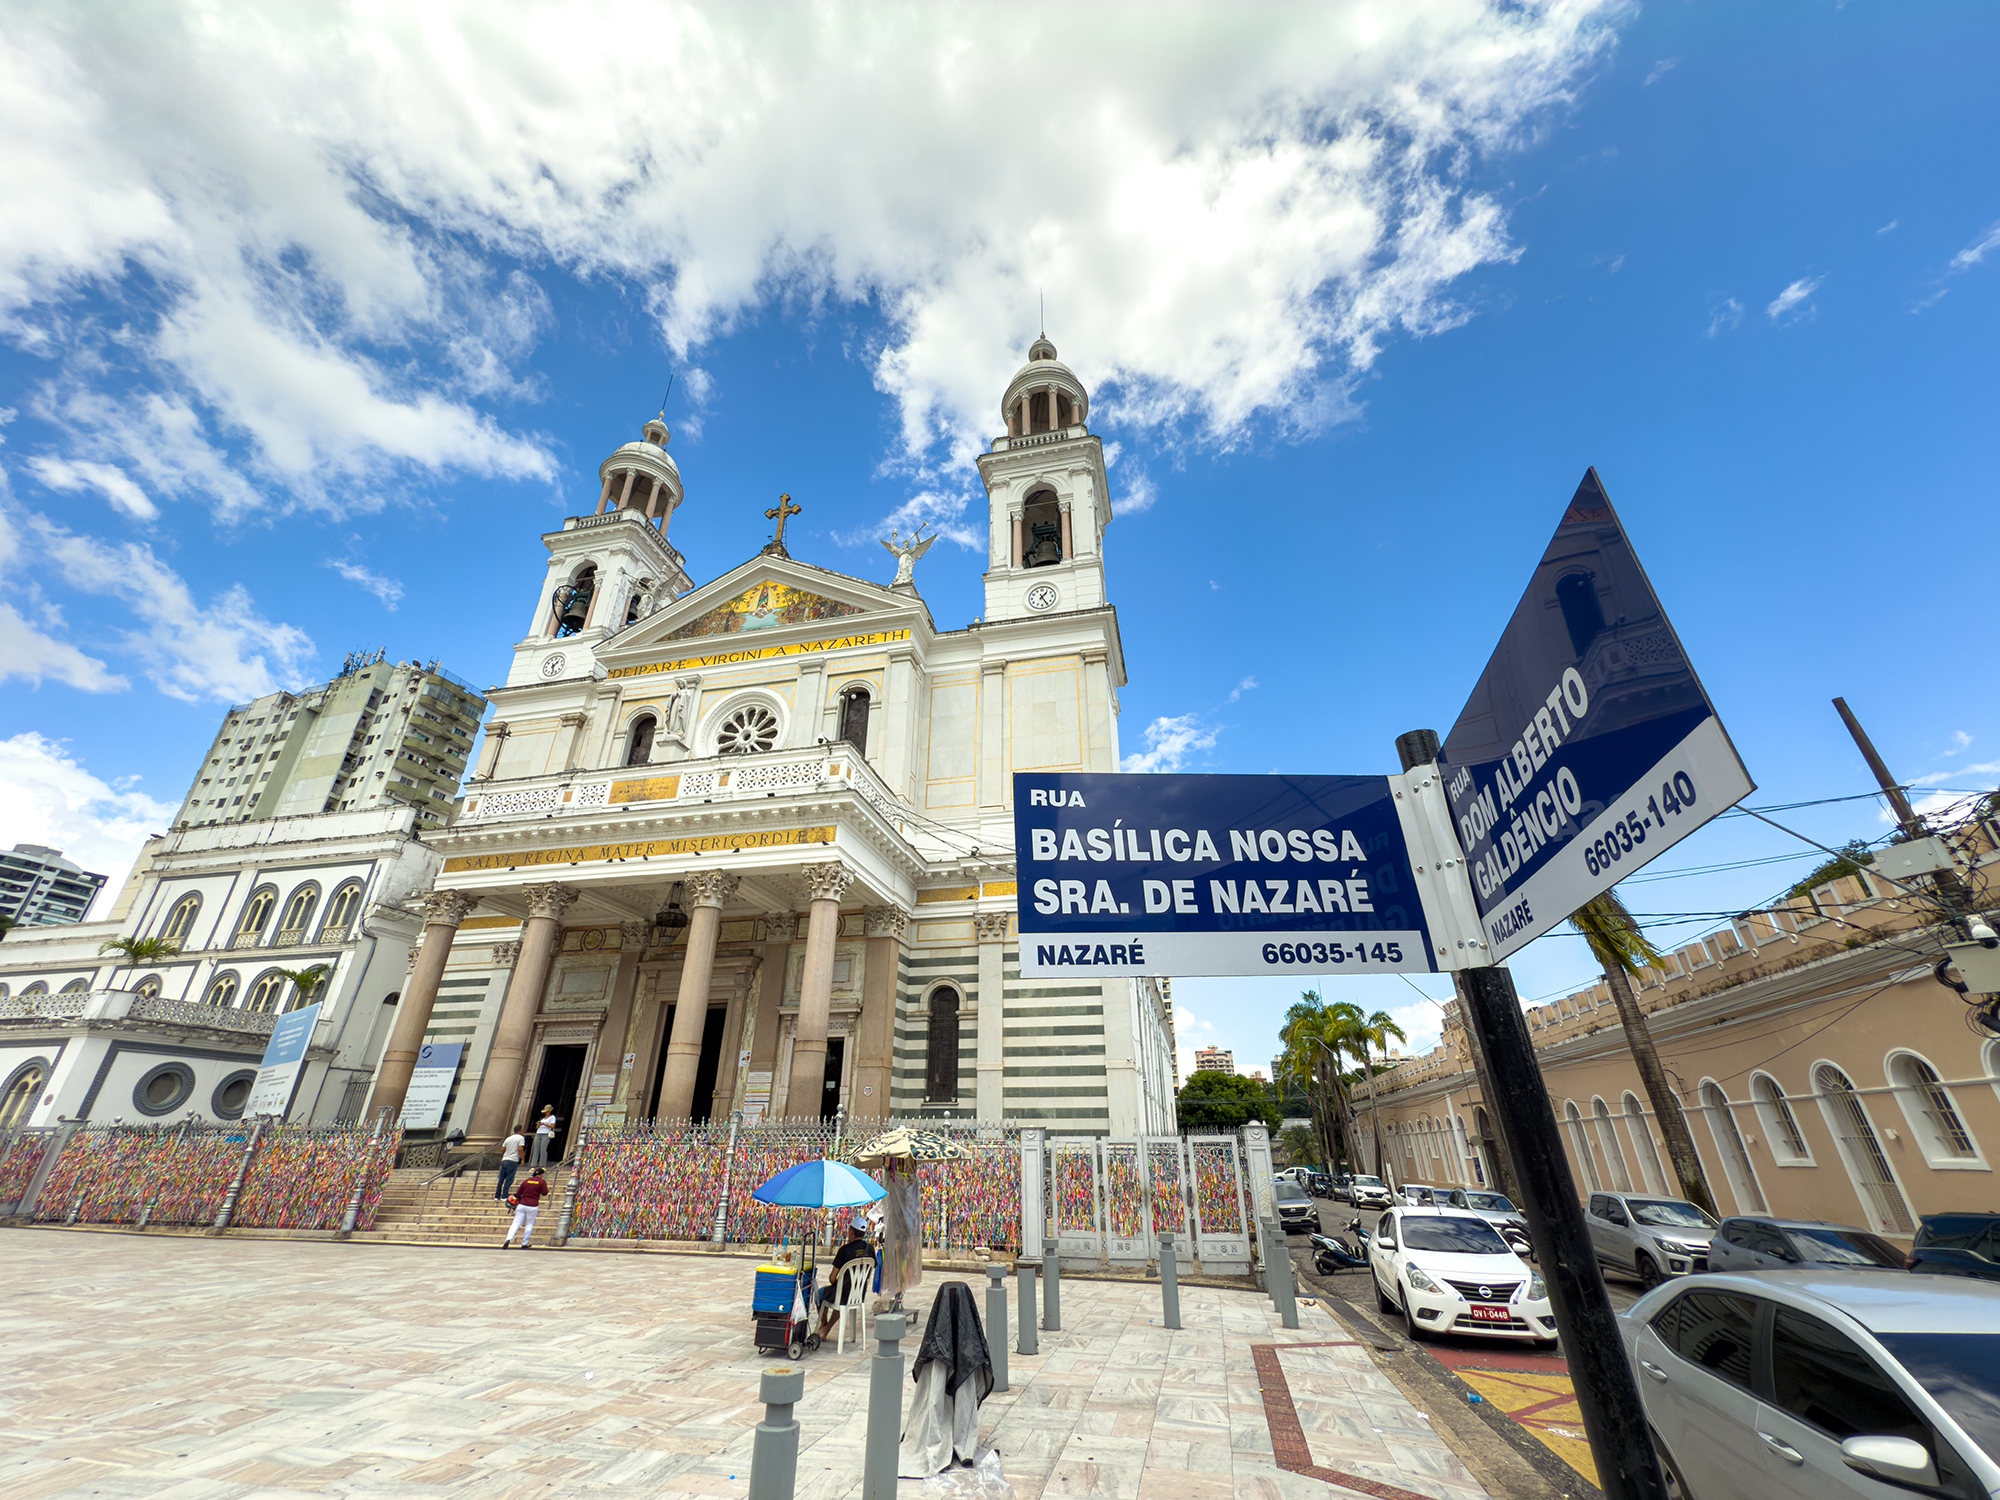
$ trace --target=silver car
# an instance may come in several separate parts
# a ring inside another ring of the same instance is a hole
[[[1911,1491],[1971,1500],[2000,1496],[2000,1284],[1823,1268],[1694,1275],[1652,1289],[1621,1316],[1620,1328],[1670,1493],[1680,1499],[1755,1496],[1762,1500],[1906,1500]]]
[[[1726,1218],[1709,1244],[1708,1269],[1715,1271],[1744,1271],[1793,1268],[1808,1265],[1875,1267],[1901,1272],[1905,1270],[1906,1254],[1880,1237],[1860,1228],[1807,1220],[1779,1219],[1766,1214]]]
[[[1718,1226],[1716,1220],[1688,1201],[1647,1194],[1592,1193],[1587,1200],[1585,1217],[1598,1261],[1604,1267],[1637,1277],[1649,1289],[1668,1277],[1707,1270],[1709,1243]]]

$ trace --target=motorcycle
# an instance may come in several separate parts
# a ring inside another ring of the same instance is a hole
[[[1311,1236],[1311,1247],[1316,1271],[1324,1276],[1341,1271],[1365,1268],[1366,1260],[1339,1238],[1331,1235],[1318,1234]]]

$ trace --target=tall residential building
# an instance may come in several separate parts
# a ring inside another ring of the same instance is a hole
[[[400,805],[415,808],[417,830],[446,825],[487,700],[435,663],[389,662],[379,653],[352,653],[331,681],[299,692],[276,692],[230,709],[174,823],[178,828],[345,811],[365,811]]]
[[[1228,1049],[1196,1049],[1194,1056],[1194,1066],[1196,1072],[1216,1071],[1234,1075],[1236,1071],[1233,1059],[1233,1052]]]
[[[97,892],[106,884],[107,876],[91,873],[61,857],[62,850],[31,844],[16,844],[11,852],[0,854],[0,916],[21,927],[63,925],[84,921]]]

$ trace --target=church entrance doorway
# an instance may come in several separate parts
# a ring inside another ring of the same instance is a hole
[[[839,1111],[846,1037],[830,1037],[827,1042],[823,1091],[819,1115],[822,1120],[832,1119]]]
[[[727,1006],[710,1006],[706,1012],[695,1078],[693,1099],[689,1118],[699,1123],[711,1117],[714,1091],[720,1071]],[[668,1056],[667,1038],[671,1038],[677,1005],[668,1005],[662,1024],[660,1050],[649,1097],[648,1112],[651,1117],[658,1118]]]
[[[559,1121],[548,1156],[552,1163],[563,1158],[585,1065],[587,1047],[579,1044],[544,1047],[540,1073],[530,1099],[529,1121],[525,1133],[532,1135],[543,1105],[553,1105]]]

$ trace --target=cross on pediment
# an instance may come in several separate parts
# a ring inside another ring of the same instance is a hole
[[[792,502],[789,494],[781,494],[778,506],[765,511],[765,516],[776,521],[776,534],[766,550],[788,558],[783,539],[786,522],[789,517],[802,513],[802,507]]]

